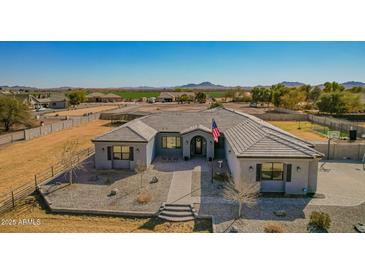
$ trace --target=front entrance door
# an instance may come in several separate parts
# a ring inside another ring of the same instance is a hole
[[[202,138],[200,137],[196,137],[195,142],[195,154],[199,154],[200,156],[202,153]]]

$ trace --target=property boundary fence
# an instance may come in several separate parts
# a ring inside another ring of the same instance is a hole
[[[310,114],[303,113],[295,111],[282,108],[275,108],[276,113],[277,112],[289,114],[299,114],[305,116],[307,120],[308,120],[314,123],[329,127],[329,128],[333,130],[337,130],[341,132],[347,132],[352,129],[357,131],[357,137],[360,138],[365,135],[365,127],[361,126],[356,122],[352,122],[347,120],[341,119],[325,116],[321,116]]]
[[[326,126],[332,129],[337,130],[341,132],[347,132],[352,129],[357,131],[357,137],[362,138],[360,137],[365,136],[365,127],[360,126],[355,123],[357,122],[352,122],[335,118],[323,116],[318,116],[310,114],[308,114],[308,120],[312,121],[312,122]]]
[[[70,117],[69,119],[57,122],[51,124],[38,127],[24,130],[0,136],[0,145],[11,143],[16,141],[25,140],[30,140],[38,137],[47,135],[51,133],[78,126],[85,123],[99,119],[101,113],[96,113],[85,116]]]
[[[23,199],[37,190],[39,186],[40,186],[46,183],[60,175],[66,171],[65,167],[60,163],[56,163],[56,164],[45,170],[34,175],[34,179],[14,189],[8,193],[6,193],[0,197],[0,214],[3,213],[12,208],[14,208],[19,200]],[[80,151],[77,155],[77,161],[81,162],[89,157],[95,153],[94,148],[88,148]]]

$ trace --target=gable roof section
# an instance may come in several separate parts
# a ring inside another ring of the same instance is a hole
[[[200,124],[196,125],[195,125],[185,129],[180,132],[183,135],[189,133],[193,131],[199,130],[210,133],[212,132],[211,129],[208,128]]]
[[[123,142],[147,142],[153,138],[156,135],[157,131],[139,120],[140,119],[136,119],[117,128],[105,134],[94,139],[93,141],[111,141],[116,142],[118,141]]]

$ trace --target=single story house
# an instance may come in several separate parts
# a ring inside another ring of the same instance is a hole
[[[93,92],[94,93],[87,94],[86,97],[86,101],[89,102],[100,102],[104,103],[111,102],[120,102],[124,99],[116,94],[110,93]]]
[[[314,149],[312,144],[251,115],[224,108],[215,108],[215,109],[198,112],[165,112],[148,115],[131,121],[93,140],[95,147],[95,165],[97,169],[134,169],[137,164],[150,165],[156,156],[164,156],[168,158],[179,158],[187,161],[195,157],[200,157],[209,161],[216,159],[225,159],[234,181],[259,182],[262,192],[280,192],[292,194],[316,193],[318,166],[318,162],[323,155]],[[212,119],[214,119],[221,133],[217,143],[214,142],[211,129]]]
[[[185,94],[186,95],[195,97],[195,93],[190,91],[184,92],[173,92],[175,91],[170,92],[166,91],[162,91],[158,97],[157,99],[159,99],[156,101],[163,102],[173,102],[177,101],[179,97]]]
[[[60,109],[64,109],[68,107],[68,101],[67,97],[63,94],[52,94],[48,97],[42,98],[38,98],[34,96],[30,95],[29,95],[28,99],[28,103],[34,107],[32,108],[39,109],[43,107],[45,108]]]

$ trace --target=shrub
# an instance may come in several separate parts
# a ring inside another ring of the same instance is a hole
[[[221,181],[223,182],[228,181],[229,177],[227,173],[222,173],[216,172],[213,177],[214,180]]]
[[[215,103],[210,104],[209,109],[217,108],[218,107],[222,107],[223,105],[224,104],[217,102],[213,102]]]
[[[284,233],[285,231],[284,227],[281,224],[273,222],[269,222],[271,223],[267,223],[264,227],[264,231],[267,233]]]
[[[311,226],[320,230],[324,230],[326,231],[330,228],[331,222],[330,215],[324,212],[313,211],[310,216],[310,220],[308,224],[309,229]]]
[[[152,198],[151,194],[147,192],[143,192],[139,194],[137,198],[137,202],[140,204],[146,204],[150,202]]]

